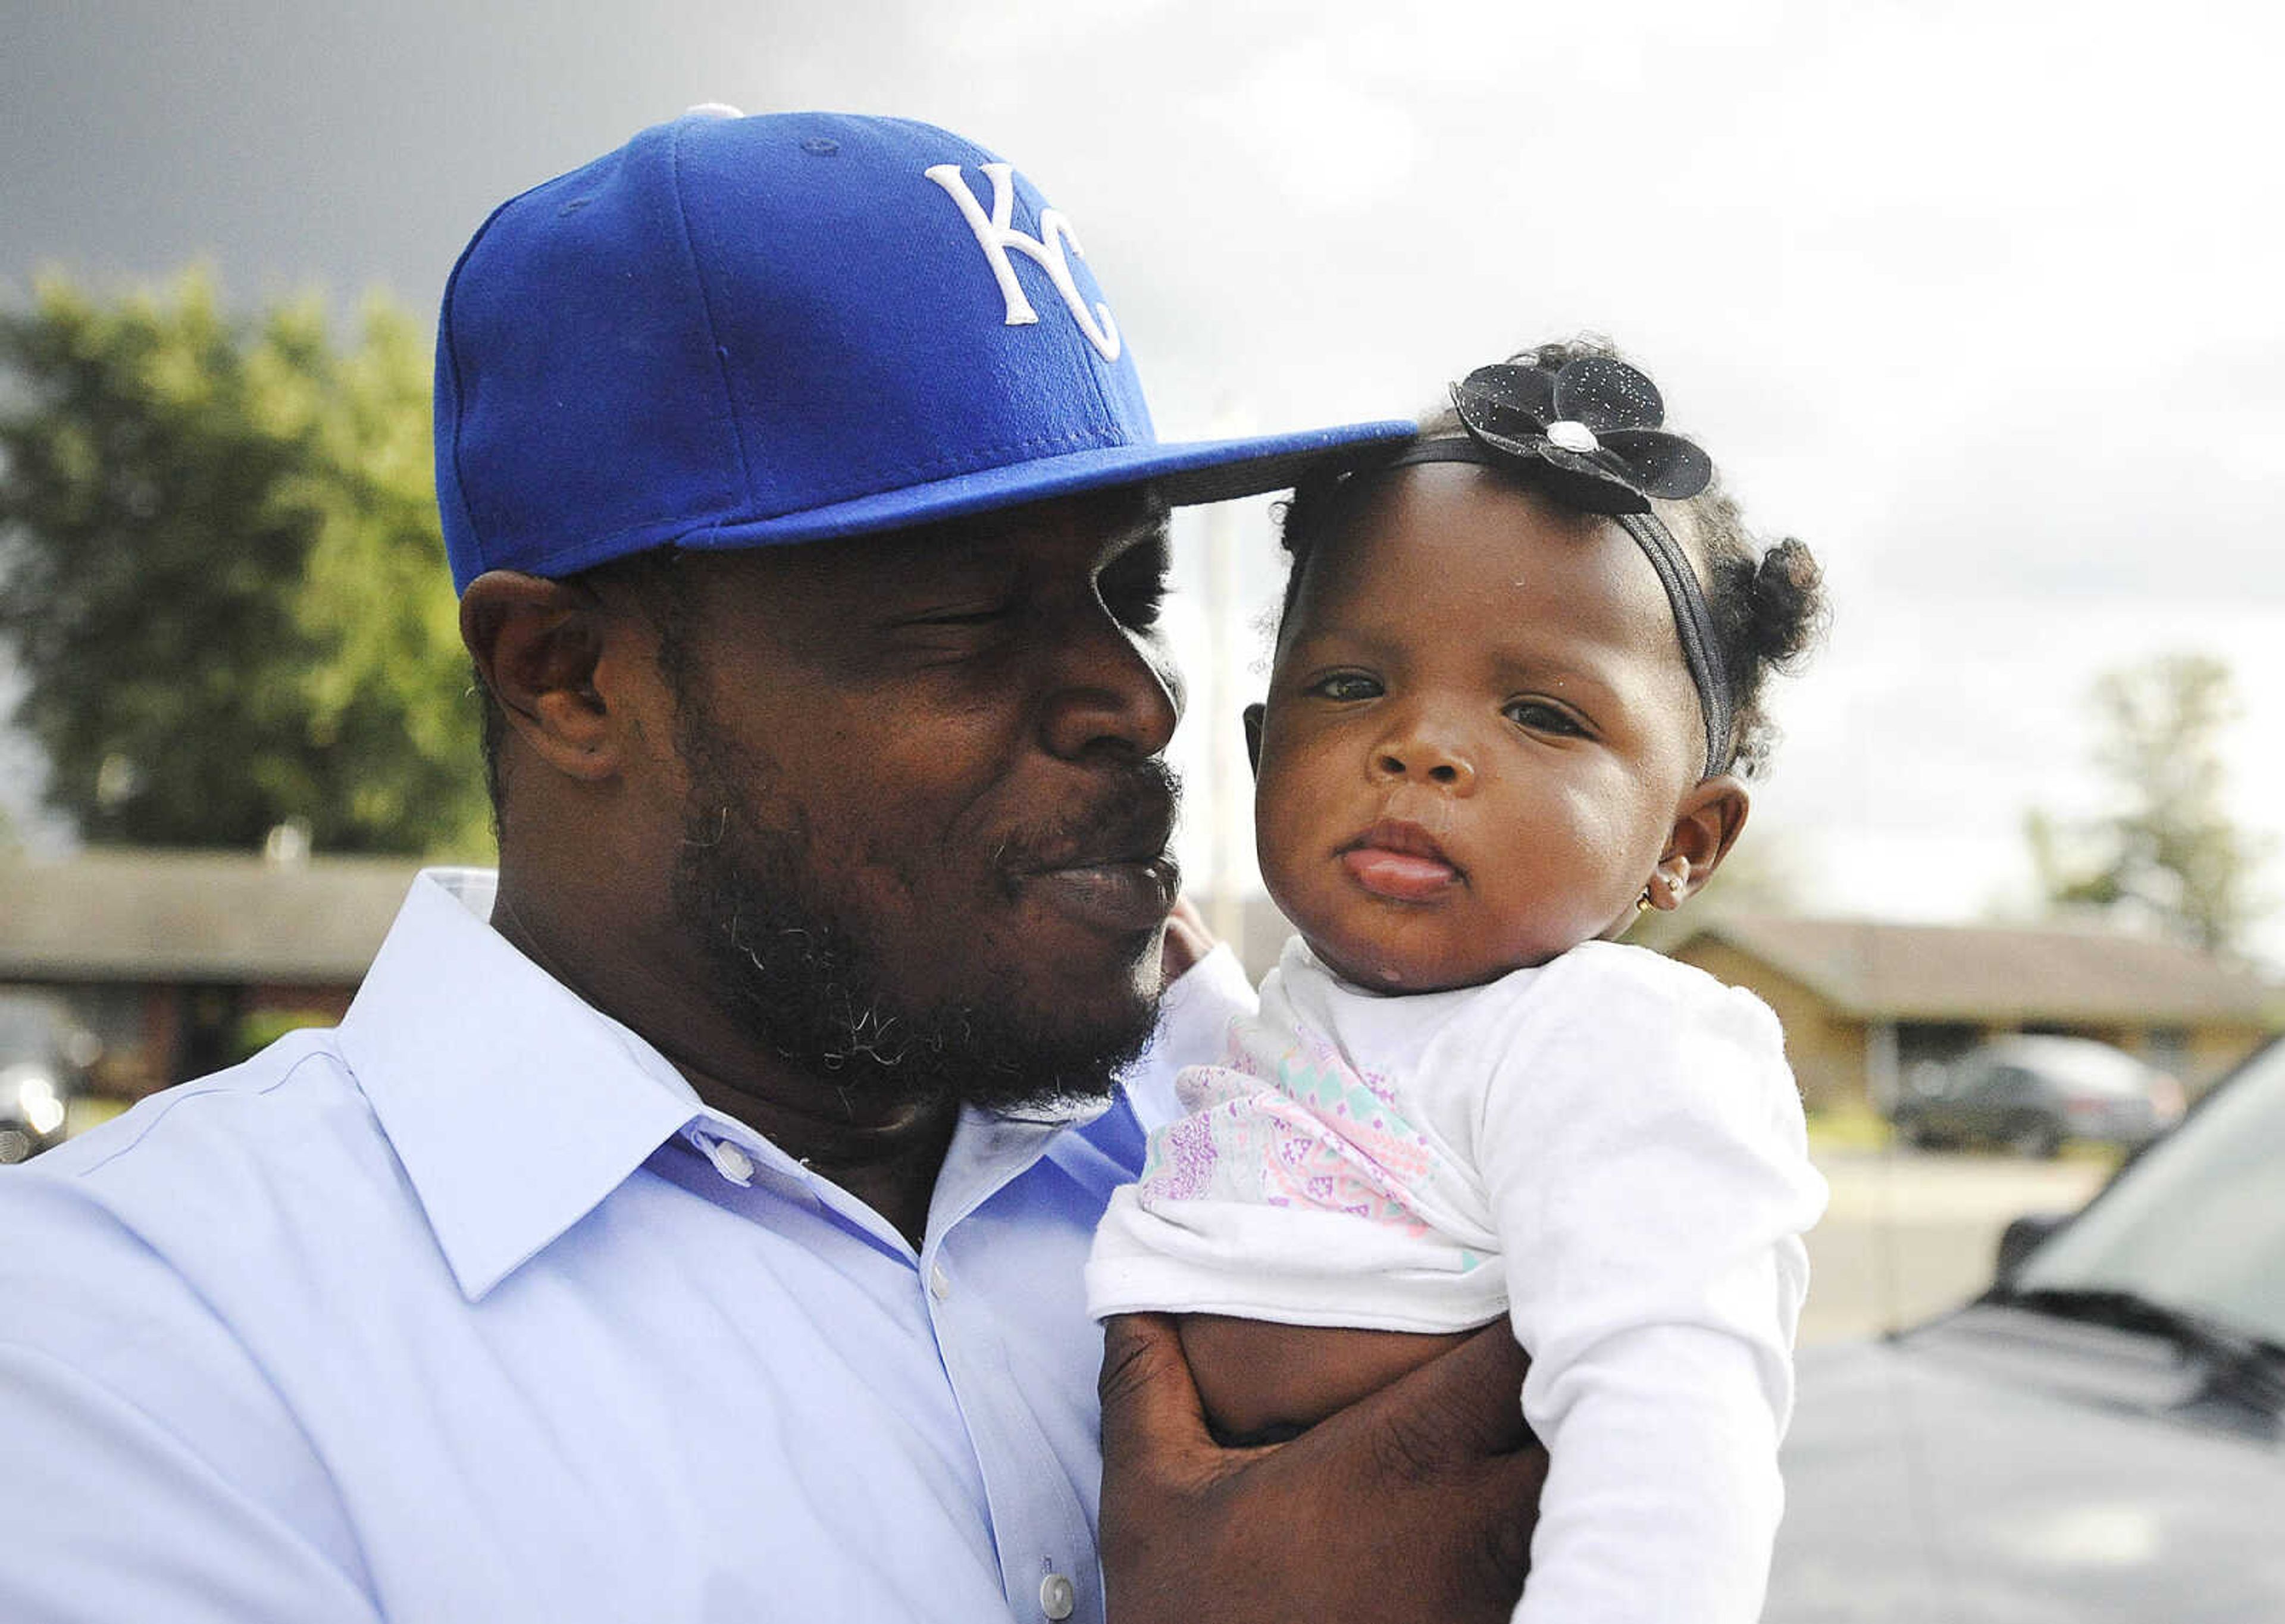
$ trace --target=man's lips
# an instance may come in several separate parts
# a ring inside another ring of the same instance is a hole
[[[1179,890],[1179,871],[1171,855],[1162,854],[1151,859],[1092,862],[1034,871],[1018,877],[1020,889],[1080,924],[1103,932],[1125,935],[1153,930],[1165,922]]]
[[[1382,819],[1339,851],[1339,860],[1360,887],[1371,893],[1400,901],[1429,901],[1460,884],[1465,875],[1421,825],[1402,820]]]
[[[1164,922],[1180,889],[1180,871],[1167,847],[1173,832],[1174,805],[1171,795],[1146,795],[1127,801],[1117,815],[1071,840],[1052,842],[1021,857],[1007,869],[1016,891],[1033,897],[1084,927],[1118,935],[1154,930]]]

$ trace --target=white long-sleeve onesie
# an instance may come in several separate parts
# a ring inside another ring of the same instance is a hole
[[[1262,986],[1260,1015],[1233,1019],[1224,1063],[1189,1069],[1178,1086],[1189,1114],[1155,1131],[1142,1180],[1113,1197],[1087,1273],[1091,1312],[1213,1312],[1287,1322],[1420,1330],[1463,1330],[1506,1313],[1532,1360],[1521,1406],[1551,1456],[1519,1624],[1744,1624],[1758,1616],[1782,1495],[1775,1454],[1792,1407],[1791,1345],[1808,1275],[1800,1236],[1823,1212],[1825,1183],[1807,1161],[1801,1107],[1774,1016],[1753,996],[1642,949],[1596,942],[1479,988],[1416,996],[1380,996],[1339,981],[1297,940]]]

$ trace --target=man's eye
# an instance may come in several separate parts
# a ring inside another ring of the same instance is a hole
[[[1506,705],[1504,712],[1511,721],[1530,731],[1567,736],[1586,736],[1587,730],[1578,718],[1567,711],[1549,702],[1534,700],[1517,700]]]
[[[1166,564],[1149,549],[1138,548],[1128,555],[1135,562],[1123,558],[1103,572],[1098,579],[1098,589],[1106,608],[1122,624],[1134,631],[1147,632],[1158,626],[1170,587]]]
[[[1155,578],[1147,584],[1114,590],[1106,583],[1103,600],[1112,615],[1124,625],[1136,632],[1150,631],[1158,624],[1168,590],[1166,581]]]
[[[1339,671],[1321,678],[1309,686],[1307,693],[1338,702],[1355,702],[1379,697],[1384,691],[1379,680],[1363,672]]]
[[[915,617],[907,624],[925,628],[953,628],[987,625],[1006,618],[1012,611],[1012,604],[997,603],[964,607],[951,607]]]

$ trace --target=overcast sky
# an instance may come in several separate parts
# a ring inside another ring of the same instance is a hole
[[[2247,704],[2231,746],[2236,810],[2276,850],[2267,883],[2285,916],[2285,224],[2278,11],[2255,3],[1572,4],[1072,0],[1066,4],[129,4],[0,2],[0,297],[20,299],[43,264],[117,283],[208,258],[241,302],[318,283],[346,302],[377,285],[428,314],[458,247],[495,203],[698,101],[898,113],[940,122],[1001,151],[1071,216],[1147,378],[1165,437],[1413,413],[1455,376],[1535,339],[1590,328],[1614,336],[1661,381],[1672,423],[1704,443],[1761,529],[1802,535],[1827,562],[1839,612],[1826,655],[1778,700],[1787,735],[1749,836],[1817,912],[1959,918],[2026,904],[2025,810],[2099,811],[2085,694],[2098,671],[2171,650],[2208,650],[2232,663]],[[1195,766],[1229,726],[1276,566],[1260,505],[1229,514],[1239,603],[1221,614],[1238,670],[1216,693],[1196,593],[1174,617],[1204,689],[1182,748]],[[1200,794],[1191,831],[1193,873],[1214,867]],[[1182,561],[1194,590],[1208,579],[1195,527]]]

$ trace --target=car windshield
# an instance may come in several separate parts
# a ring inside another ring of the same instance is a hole
[[[2012,1283],[2021,1291],[2118,1291],[2210,1319],[2257,1337],[2285,1342],[2285,1041],[2273,1045],[2171,1136],[2153,1146],[2102,1197],[2028,1259]]]
[[[2148,1092],[2150,1071],[2133,1057],[2096,1043],[2061,1040],[2025,1040],[2016,1047],[1993,1047],[1994,1056],[2053,1078],[2076,1092],[2128,1098]]]

